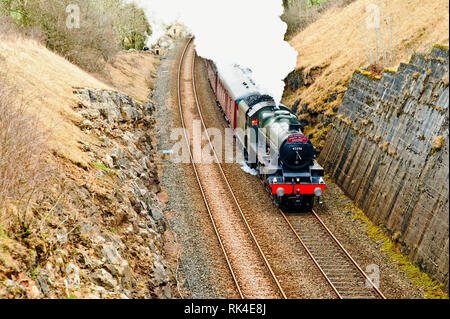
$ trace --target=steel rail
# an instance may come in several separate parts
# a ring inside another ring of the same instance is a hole
[[[348,259],[357,269],[367,282],[371,285],[373,289],[376,293],[381,299],[386,299],[386,298],[383,294],[367,275],[360,267],[343,246],[329,229],[315,211],[316,210],[312,210],[312,212],[315,217],[321,225],[331,237]]]
[[[339,299],[343,299],[343,297],[339,292],[335,286],[331,281],[323,270],[320,266],[315,258],[298,233],[295,229],[292,224],[288,219],[285,213],[280,209],[279,210],[279,211],[281,215],[295,236],[307,253],[319,271],[325,279]]]
[[[217,238],[218,240],[234,282],[238,291],[240,298],[244,300],[244,295],[241,288],[236,275],[233,269],[232,265],[218,229],[210,206],[206,195],[199,175],[194,160],[189,139],[186,128],[184,117],[182,112],[181,91],[181,76],[182,68],[186,53],[189,46],[192,42],[194,38],[190,38],[185,47],[182,53],[180,60],[178,70],[177,79],[178,91],[177,89],[178,97],[178,101],[179,111],[184,133],[185,140],[189,151],[190,160],[194,171],[199,188],[202,194],[203,200],[205,204]],[[192,77],[195,77],[194,73]]]
[[[370,284],[372,289],[380,299],[387,299],[371,280],[367,275],[360,267],[347,251],[330,230],[320,218],[314,210],[312,210],[312,214],[319,223],[319,224],[325,232],[332,240],[337,246],[338,250],[344,254],[346,258],[358,271],[366,281]],[[295,236],[304,248],[308,255],[311,259],[317,268],[339,299],[344,299],[344,296],[339,292],[339,288],[335,285],[320,264],[314,255],[305,243],[284,212],[279,208],[279,212]]]
[[[371,286],[377,295],[382,299],[386,299],[382,292],[376,286],[367,275],[356,262],[347,251],[330,230],[320,218],[316,212],[312,210],[313,215],[325,231],[325,233],[329,235],[334,243],[338,246],[339,249],[362,276]],[[307,253],[321,274],[327,282],[339,299],[344,299],[338,288],[331,280],[320,265],[316,258],[314,256],[313,252],[309,249],[285,214],[280,208],[278,210],[284,220],[295,236]],[[261,184],[265,186],[263,182],[260,180]]]
[[[226,184],[244,222],[266,265],[283,297],[286,299],[286,295],[278,280],[250,226],[240,205],[235,195],[231,185],[224,171],[214,146],[212,142],[206,126],[198,97],[195,78],[195,62],[196,54],[194,51],[192,67],[192,72],[193,76],[192,83],[196,104],[205,133],[212,150],[223,179]],[[348,261],[355,267],[362,276],[371,286],[377,295],[382,299],[386,299],[380,290],[379,290],[337,239],[316,213],[313,209],[313,215],[325,231],[325,233],[329,235],[340,251],[343,252]],[[339,299],[344,299],[344,296],[339,292],[339,288],[334,284],[322,268],[312,252],[305,243],[285,214],[280,208],[279,211],[286,223],[309,256],[321,274],[330,286]],[[185,131],[185,137],[187,140],[190,154],[193,165],[195,167],[189,141]],[[225,256],[227,252],[221,243]],[[233,274],[231,263],[229,263],[230,270]],[[197,174],[199,185],[202,185]],[[213,220],[211,211],[209,211],[211,219]],[[216,235],[220,236],[216,227]],[[207,201],[205,194],[203,199]],[[185,49],[186,51],[189,44],[189,42]],[[237,278],[235,281],[238,286]],[[181,108],[181,100],[179,103]],[[236,278],[234,274],[232,278]],[[202,193],[204,194],[203,188]]]

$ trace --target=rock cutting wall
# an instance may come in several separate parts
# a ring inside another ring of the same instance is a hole
[[[157,196],[160,190],[160,182],[156,165],[156,153],[153,145],[154,107],[151,102],[145,105],[133,101],[130,97],[118,92],[86,88],[80,88],[73,91],[80,101],[75,109],[80,116],[76,123],[89,138],[79,144],[91,159],[89,167],[81,167],[63,158],[60,159],[47,194],[49,205],[37,206],[35,214],[42,217],[29,235],[19,242],[8,238],[0,231],[0,298],[100,298],[104,299],[131,298],[169,298],[178,297],[175,276],[169,267],[164,255],[164,234],[168,231],[163,206]]]
[[[384,225],[393,238],[399,242],[410,259],[436,278],[445,283],[448,290],[449,244],[449,147],[448,143],[449,123],[449,84],[448,47],[435,46],[428,55],[413,55],[409,63],[400,65],[397,71],[385,70],[380,77],[374,77],[368,72],[360,70],[355,72],[319,159],[326,171],[361,208],[377,224]]]

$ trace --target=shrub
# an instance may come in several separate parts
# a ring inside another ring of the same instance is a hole
[[[443,148],[444,144],[445,141],[444,136],[436,136],[433,141],[432,146],[432,152],[433,154],[440,151]]]
[[[2,35],[6,35],[17,32],[17,28],[14,24],[12,19],[9,17],[0,15],[0,34]]]
[[[288,27],[286,34],[286,38],[288,39],[304,29],[310,24],[317,20],[323,12],[333,7],[343,7],[356,0],[283,0],[283,4],[285,11],[281,18],[287,23]]]
[[[5,224],[5,219],[9,220],[13,217],[17,217],[21,226],[26,227],[27,222],[26,217],[28,211],[37,198],[42,195],[49,171],[43,159],[46,152],[46,133],[38,129],[38,122],[36,118],[31,116],[26,113],[25,103],[18,103],[19,96],[13,91],[5,86],[0,77],[0,224]],[[12,207],[17,212],[16,216],[5,215],[6,209]]]
[[[118,20],[115,24],[116,31],[119,37],[121,46],[126,50],[131,49],[142,50],[146,46],[146,42],[147,36],[151,34],[151,29],[146,17],[145,12],[134,4],[126,4],[123,8]]]
[[[126,3],[122,0],[76,0],[1,0],[0,5],[0,12],[13,18],[17,25],[26,30],[39,27],[43,34],[43,39],[48,48],[59,53],[72,62],[89,71],[98,72],[104,68],[104,64],[115,55],[121,48],[126,49],[134,48],[140,50],[145,46],[146,37],[151,34],[150,26],[146,19],[144,11],[133,4]],[[67,26],[68,15],[67,11],[68,5],[77,4],[80,10],[80,23],[79,28],[71,28]]]

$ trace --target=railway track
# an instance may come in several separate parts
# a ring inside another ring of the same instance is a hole
[[[384,299],[386,298],[349,254],[315,212],[298,216],[286,215],[283,211],[279,210],[282,217],[298,242],[307,253],[336,296],[341,299],[371,299],[375,298]],[[187,61],[186,56],[192,43],[192,38],[186,45],[179,63],[178,78],[178,104],[182,123],[193,169],[213,226],[238,292],[241,298],[256,297],[248,290],[249,286],[245,281],[250,280],[239,273],[239,266],[233,257],[233,253],[221,231],[221,225],[204,185],[199,172],[205,169],[203,165],[195,163],[187,127],[183,114],[182,91],[182,83],[183,63]],[[220,177],[226,186],[226,190],[232,199],[232,204],[238,213],[240,221],[244,224],[250,238],[259,254],[266,271],[262,273],[261,268],[259,274],[270,278],[274,298],[287,298],[286,294],[280,283],[269,262],[269,256],[263,251],[265,247],[259,243],[235,195],[232,187],[225,173],[209,135],[205,134],[216,159],[215,167],[220,171]],[[183,80],[191,83],[192,91],[191,103],[195,105],[202,127],[206,131],[207,127],[204,121],[197,93],[195,81],[195,53],[192,48],[192,65],[189,76]]]
[[[207,140],[216,159],[216,164],[198,164],[194,159],[195,155],[192,148],[192,143],[187,132],[192,129],[185,117],[186,107],[192,112],[195,106],[203,126],[206,132],[206,126],[202,115],[196,90],[195,77],[195,52],[192,46],[192,39],[190,39],[184,49],[179,62],[178,75],[178,103],[181,120],[184,131],[184,137],[188,147],[190,159],[201,193],[215,232],[240,298],[287,298],[285,293],[272,269],[270,264],[251,228],[234,193],[221,165],[209,134]],[[223,189],[217,189],[217,185],[208,188],[207,181],[201,175],[211,176],[218,173],[224,184]],[[217,202],[226,202],[227,198],[219,198],[227,193],[231,196],[231,205],[221,205]],[[216,187],[214,197],[207,192]],[[187,55],[192,55],[192,60],[187,59]],[[190,89],[186,83],[191,83]],[[191,62],[191,68],[187,67]]]
[[[386,299],[382,293],[346,250],[320,218],[314,210],[310,213],[299,216],[287,216],[284,212],[280,210],[281,214],[298,240],[305,249],[316,266],[339,299]]]

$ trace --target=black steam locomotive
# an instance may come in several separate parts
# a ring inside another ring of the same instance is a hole
[[[245,158],[250,167],[258,170],[259,175],[277,203],[290,208],[307,207],[312,208],[317,197],[320,201],[326,186],[324,180],[324,170],[315,159],[315,148],[301,130],[301,126],[295,113],[283,105],[277,106],[272,97],[263,94],[252,79],[251,71],[236,65],[224,68],[219,71],[212,61],[206,61],[209,81],[225,116],[234,130],[236,138],[244,151]]]

